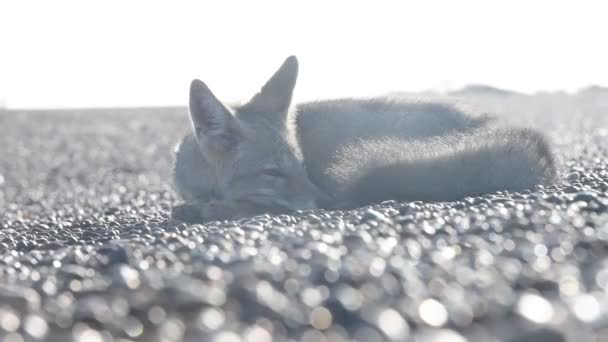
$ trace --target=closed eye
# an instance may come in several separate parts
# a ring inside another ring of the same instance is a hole
[[[286,177],[285,173],[278,169],[274,168],[271,168],[263,170],[263,175],[276,178],[286,178]]]

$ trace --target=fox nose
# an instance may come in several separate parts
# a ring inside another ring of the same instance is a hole
[[[309,210],[318,208],[317,204],[315,200],[307,200],[300,202],[297,209],[302,210]]]
[[[315,200],[304,199],[302,200],[298,200],[292,201],[286,205],[286,207],[293,211],[300,210],[310,210],[318,208],[317,204]]]
[[[310,181],[307,176],[297,177],[297,182],[294,182],[294,185],[292,189],[291,205],[289,207],[293,210],[307,210],[316,209],[320,207],[318,201],[320,198],[321,191],[317,187],[317,186]]]

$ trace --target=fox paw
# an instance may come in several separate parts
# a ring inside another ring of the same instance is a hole
[[[204,214],[203,216],[203,211],[200,205],[195,205],[186,203],[184,204],[178,205],[172,208],[171,217],[176,220],[192,223],[199,223],[205,221]]]

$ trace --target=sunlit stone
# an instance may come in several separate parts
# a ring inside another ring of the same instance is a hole
[[[371,275],[377,277],[381,276],[384,272],[386,265],[386,263],[384,259],[380,258],[376,257],[378,258],[374,258],[369,267],[369,271]]]
[[[581,321],[588,322],[592,322],[596,320],[600,317],[601,313],[601,308],[599,303],[597,299],[593,296],[588,294],[584,294],[577,297],[574,301],[572,309],[575,314]]]
[[[599,287],[605,290],[608,290],[608,268],[604,268],[598,272],[597,273],[595,277],[596,283]]]
[[[316,307],[311,313],[309,317],[310,323],[315,329],[320,330],[324,330],[330,327],[332,323],[333,318],[331,312],[327,308],[323,307]]]
[[[245,339],[246,342],[271,342],[272,340],[272,336],[267,330],[260,326],[255,325],[247,330],[244,335]]]
[[[382,239],[378,241],[378,245],[379,245],[381,251],[386,255],[390,254],[391,252],[398,243],[398,240],[393,237],[387,237],[389,238]]]
[[[573,296],[579,293],[580,286],[578,281],[575,277],[571,276],[565,276],[560,280],[559,285],[560,291],[563,295],[568,296]]]
[[[11,310],[4,310],[0,309],[0,328],[1,328],[8,332],[15,332],[20,327],[21,321],[19,317]]]
[[[323,297],[320,291],[316,288],[310,288],[310,287],[303,290],[301,296],[303,302],[310,307],[314,307],[319,305],[323,300]]]
[[[528,293],[521,296],[518,302],[516,307],[516,311],[523,317],[531,321],[539,324],[548,323],[552,319],[554,314],[554,310],[552,304],[544,298],[535,294]]]
[[[455,331],[448,329],[434,329],[432,330],[424,330],[417,334],[415,341],[420,342],[467,342],[467,339]]]
[[[207,275],[211,280],[215,280],[216,281],[222,279],[223,275],[223,273],[222,269],[216,266],[209,266],[207,270]]]
[[[536,244],[534,247],[534,254],[538,257],[546,256],[548,251],[547,247],[545,245],[541,244]]]
[[[46,294],[51,296],[56,294],[57,290],[57,287],[54,281],[49,279],[50,280],[46,280],[42,285],[42,289]]]
[[[123,265],[122,267],[121,265],[119,272],[125,284],[131,289],[135,289],[139,287],[141,282],[140,283],[140,279],[139,272],[133,268],[125,265]]]
[[[164,309],[162,307],[158,306],[154,306],[149,309],[148,314],[148,319],[154,324],[159,324],[163,322],[166,318],[166,313]]]
[[[125,323],[123,328],[126,334],[131,337],[138,337],[142,335],[144,330],[144,327],[140,320],[135,317],[131,316],[129,317],[128,317]]]
[[[207,289],[206,298],[209,303],[210,304],[216,306],[220,306],[224,304],[226,300],[226,295],[224,291],[225,290],[221,288],[216,286],[213,286]]]
[[[237,334],[231,331],[225,331],[216,335],[213,340],[215,342],[240,342],[242,341],[241,337]]]
[[[378,314],[378,325],[381,330],[390,338],[394,340],[401,340],[405,338],[409,335],[409,327],[407,323],[400,314],[396,311],[392,309],[387,309]]]
[[[45,320],[39,316],[35,315],[30,315],[25,319],[24,326],[25,331],[31,336],[35,338],[41,339],[45,337],[48,331],[48,326]]]
[[[74,328],[74,340],[77,342],[103,342],[103,337],[99,331],[91,329],[89,327],[82,325],[76,325]]]
[[[420,317],[423,321],[429,325],[438,327],[443,325],[447,322],[448,318],[448,314],[445,306],[441,303],[434,299],[426,299],[419,305],[418,309],[418,313]]]
[[[457,255],[457,251],[456,248],[449,246],[441,249],[441,254],[444,260],[450,260],[452,259]]]
[[[358,310],[361,306],[363,302],[363,296],[360,291],[349,286],[344,286],[338,290],[337,295],[339,301],[347,310],[354,311]]]
[[[163,323],[160,328],[159,332],[162,337],[167,340],[176,341],[182,340],[185,329],[184,323],[180,320],[176,318],[170,318]]]
[[[493,264],[494,262],[494,257],[489,251],[483,250],[481,251],[480,251],[477,257],[478,258],[478,262],[485,266],[489,266]]]
[[[202,312],[200,316],[200,319],[203,325],[205,325],[208,329],[212,330],[216,330],[224,324],[225,318],[223,311],[214,308],[210,308]]]
[[[546,272],[551,266],[551,260],[550,258],[546,256],[541,256],[543,257],[539,257],[533,262],[532,266],[536,272],[543,273],[541,272]]]

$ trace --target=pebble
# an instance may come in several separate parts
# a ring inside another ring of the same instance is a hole
[[[608,126],[608,95],[581,107],[575,95],[564,97],[559,107],[540,96],[513,96],[503,99],[469,98],[481,108],[521,108],[510,119],[527,121],[546,131],[559,154],[562,178],[553,185],[516,193],[507,191],[443,203],[385,201],[359,209],[339,211],[310,210],[280,215],[261,215],[240,220],[187,224],[168,221],[172,206],[179,202],[171,186],[172,147],[189,124],[184,108],[81,111],[27,112],[0,115],[0,131],[2,190],[0,194],[0,335],[9,340],[88,341],[156,340],[309,341],[501,341],[505,342],[601,340],[607,329],[604,306],[608,301],[608,145],[595,128]],[[571,123],[592,123],[589,129],[570,130]]]

